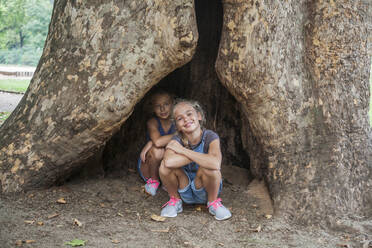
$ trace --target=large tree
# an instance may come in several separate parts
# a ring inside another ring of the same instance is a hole
[[[372,204],[372,153],[371,134],[367,117],[369,98],[368,81],[370,60],[367,53],[368,22],[370,18],[368,1],[263,1],[224,0],[223,5],[223,26],[216,67],[220,80],[238,102],[243,147],[250,157],[250,167],[253,174],[267,182],[277,212],[306,221],[319,221],[325,217],[340,216],[347,214],[371,214]],[[44,53],[30,86],[20,104],[0,130],[0,171],[1,191],[6,192],[25,190],[34,187],[51,185],[58,178],[77,169],[107,142],[131,114],[135,106],[151,88],[169,73],[188,62],[195,52],[198,36],[193,1],[113,1],[109,3],[61,0],[56,2]],[[204,88],[200,83],[188,96],[198,95],[196,91]],[[196,59],[203,65],[203,58]]]

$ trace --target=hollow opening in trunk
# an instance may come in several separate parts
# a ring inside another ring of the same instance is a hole
[[[214,131],[220,136],[223,159],[223,165],[232,165],[245,168],[249,171],[249,156],[243,148],[241,136],[242,122],[241,120],[240,105],[221,83],[216,75],[215,64],[220,40],[223,14],[222,3],[219,1],[208,2],[204,1],[196,1],[195,4],[199,34],[199,40],[196,52],[191,62],[171,73],[150,90],[146,96],[138,103],[130,117],[106,145],[102,153],[103,163],[105,174],[111,174],[120,175],[120,172],[124,173],[129,170],[135,170],[140,151],[146,142],[146,122],[150,116],[145,114],[145,103],[151,93],[156,89],[161,88],[173,94],[177,97],[196,100],[200,102],[206,113],[206,128]],[[252,179],[249,175],[247,180]]]

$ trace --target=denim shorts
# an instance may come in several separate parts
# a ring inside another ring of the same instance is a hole
[[[190,173],[185,170],[184,171],[188,178],[189,183],[188,184],[185,188],[181,189],[178,190],[178,191],[183,202],[187,204],[203,204],[207,203],[208,199],[207,193],[204,187],[199,189],[196,189],[194,181],[196,173]],[[221,192],[222,188],[222,180],[221,180],[218,194]]]

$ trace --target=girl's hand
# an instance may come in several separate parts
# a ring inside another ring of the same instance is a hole
[[[142,150],[140,154],[140,157],[142,162],[146,162],[146,155],[148,151],[149,151],[152,146],[152,141],[149,141]]]
[[[171,140],[166,147],[168,149],[170,149],[174,151],[175,153],[182,154],[183,149],[185,149],[180,143],[175,140]]]

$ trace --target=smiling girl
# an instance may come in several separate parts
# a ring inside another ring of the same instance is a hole
[[[173,109],[172,114],[176,125],[177,133],[168,144],[159,170],[160,177],[168,192],[170,199],[162,208],[161,215],[165,217],[176,217],[178,213],[182,212],[182,202],[189,204],[207,204],[210,213],[218,220],[224,220],[231,217],[230,211],[222,205],[221,200],[218,196],[222,188],[222,178],[220,170],[222,158],[220,147],[220,141],[218,136],[214,131],[202,129],[205,121],[203,110],[197,102],[185,100],[179,100]]]

